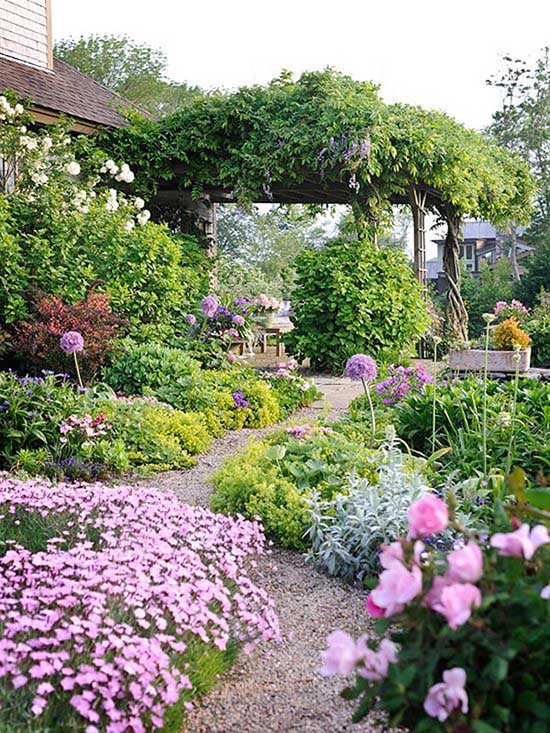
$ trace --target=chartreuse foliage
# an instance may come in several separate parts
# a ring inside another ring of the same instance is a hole
[[[299,256],[296,263],[297,281],[293,296],[294,312],[293,320],[295,328],[283,337],[291,353],[308,358],[317,368],[340,371],[349,357],[356,353],[367,353],[377,357],[387,358],[411,348],[422,334],[427,324],[427,314],[420,287],[406,261],[405,255],[390,249],[376,250],[363,241],[340,242],[336,241],[321,250],[308,250]]]
[[[327,500],[346,488],[348,475],[352,472],[358,476],[374,477],[376,473],[369,451],[340,433],[307,425],[308,439],[298,439],[288,432],[275,433],[264,441],[251,443],[243,453],[228,459],[214,476],[215,492],[211,503],[214,510],[232,514],[243,514],[249,517],[259,516],[267,534],[286,547],[303,550],[308,546],[305,534],[310,524],[307,500],[315,493]]]
[[[0,468],[15,468],[32,474],[45,473],[55,476],[91,479],[135,469],[145,472],[187,468],[195,463],[194,456],[207,450],[213,438],[221,436],[226,430],[244,427],[263,427],[275,423],[283,416],[317,399],[318,393],[314,386],[290,372],[288,376],[270,380],[251,370],[237,368],[219,371],[201,370],[196,362],[181,351],[156,345],[143,346],[127,344],[127,348],[106,374],[107,381],[118,391],[130,396],[117,396],[106,385],[98,385],[81,394],[68,382],[54,376],[22,378],[7,372],[0,372]],[[295,388],[294,384],[303,384],[305,389]]]
[[[526,164],[478,132],[469,130],[445,114],[401,104],[388,105],[383,102],[374,83],[360,82],[329,69],[318,72],[307,72],[295,81],[288,72],[264,86],[244,87],[230,94],[216,94],[198,99],[187,108],[160,121],[138,120],[129,128],[108,133],[102,144],[111,147],[114,155],[132,163],[143,190],[150,190],[151,182],[174,179],[173,160],[183,163],[183,173],[178,169],[179,186],[199,192],[211,188],[229,190],[246,200],[268,200],[273,189],[295,190],[312,178],[327,190],[334,184],[350,188],[350,198],[372,211],[380,210],[389,198],[398,199],[406,196],[411,183],[423,184],[431,192],[430,207],[441,201],[459,212],[496,221],[506,219],[522,220],[526,216],[533,187]]]

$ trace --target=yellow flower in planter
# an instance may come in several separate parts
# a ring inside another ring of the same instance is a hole
[[[523,349],[529,346],[531,339],[526,332],[521,329],[516,318],[511,317],[505,320],[494,329],[494,345],[499,350],[513,350],[516,345]]]

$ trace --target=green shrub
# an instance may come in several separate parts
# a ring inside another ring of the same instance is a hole
[[[307,356],[317,368],[338,371],[342,369],[347,358],[358,352],[367,353],[375,357],[388,358],[412,347],[422,334],[427,324],[427,311],[422,299],[420,288],[404,255],[389,249],[377,250],[366,242],[335,241],[322,250],[308,250],[297,257],[297,282],[293,297],[295,313],[293,317],[294,330],[285,335],[285,342],[292,353],[302,358]]]
[[[212,509],[231,514],[241,513],[249,517],[259,516],[267,534],[285,547],[303,550],[307,547],[305,535],[309,525],[307,501],[314,491],[327,500],[344,489],[349,475],[369,476],[375,480],[376,470],[370,451],[338,433],[308,426],[308,436],[298,440],[286,431],[274,434],[264,441],[251,443],[242,454],[229,458],[214,475],[215,491],[212,500]]]
[[[51,476],[90,480],[115,472],[125,472],[130,466],[123,441],[114,435],[110,425],[98,408],[98,402],[93,391],[82,394],[71,383],[52,375],[41,377],[19,377],[11,373],[0,372],[0,468],[15,468],[32,473],[44,473]]]
[[[132,467],[148,469],[161,470],[188,468],[196,463],[192,456],[206,451],[211,443],[212,437],[201,414],[185,413],[163,404],[152,402],[146,398],[104,399],[98,406],[110,421],[113,427],[113,433],[123,441]]]
[[[477,339],[482,335],[485,325],[482,314],[492,312],[497,301],[508,301],[512,299],[514,282],[512,275],[511,265],[509,259],[501,258],[491,267],[482,259],[478,278],[464,268],[462,269],[461,292],[468,314],[468,329],[470,338]]]
[[[471,378],[437,386],[436,415],[436,449],[451,447],[451,452],[442,459],[446,470],[453,470],[465,479],[483,471],[482,431],[483,384],[479,378]],[[550,414],[549,405],[550,385],[529,380],[521,380],[519,386],[515,431],[510,466],[518,465],[533,478],[537,473],[548,474],[550,467]],[[488,468],[499,471],[507,465],[511,442],[513,389],[513,383],[490,381],[488,385]],[[409,446],[428,456],[432,451],[432,421],[433,385],[427,385],[424,394],[414,393],[406,397],[394,408],[395,424],[399,434]]]
[[[137,227],[131,232],[126,232],[120,218],[106,211],[100,203],[92,203],[88,214],[64,208],[55,209],[56,200],[38,201],[30,204],[19,198],[9,202],[3,201],[0,216],[0,246],[4,256],[0,257],[0,317],[8,323],[28,317],[28,294],[36,289],[51,293],[68,303],[82,300],[95,282],[110,296],[113,311],[125,319],[130,329],[140,331],[143,323],[167,329],[171,334],[189,307],[202,293],[204,286],[205,262],[194,241],[173,236],[165,226],[150,223]],[[189,250],[186,264],[186,246]]]
[[[120,350],[104,374],[104,379],[115,391],[129,395],[153,394],[161,400],[176,405],[178,393],[188,388],[192,381],[192,376],[199,371],[199,365],[184,350],[167,347],[157,343],[141,344],[128,340],[121,344]]]
[[[525,329],[531,337],[532,343],[532,362],[534,366],[539,367],[550,366],[550,293],[542,291],[540,297],[540,301],[535,307],[530,317],[525,324]]]

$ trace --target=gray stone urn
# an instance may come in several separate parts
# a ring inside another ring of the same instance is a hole
[[[484,349],[451,349],[449,352],[449,369],[456,371],[484,371],[485,353]],[[514,374],[516,370],[515,351],[491,350],[488,353],[488,371],[492,373],[509,373]],[[522,374],[530,370],[531,348],[530,346],[519,351],[519,373]]]

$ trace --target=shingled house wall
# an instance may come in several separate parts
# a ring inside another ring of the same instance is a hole
[[[51,68],[52,63],[49,0],[0,0],[0,54],[21,62],[41,68]]]

